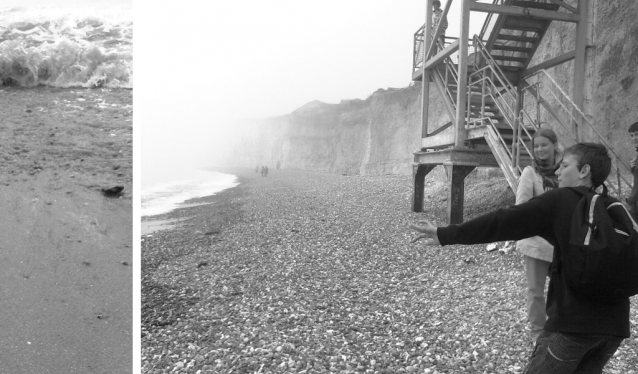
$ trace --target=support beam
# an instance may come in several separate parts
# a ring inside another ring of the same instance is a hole
[[[426,56],[432,43],[431,36],[433,5],[432,7],[433,0],[426,0],[426,16],[424,28],[423,52],[424,54],[422,65],[422,91],[421,93],[422,97],[421,108],[422,116],[421,120],[422,128],[422,138],[427,136],[428,128],[429,99],[430,91],[430,71],[425,69]]]
[[[424,192],[424,177],[437,166],[429,163],[428,165],[413,165],[413,170],[414,184],[412,204],[412,212],[423,212]]]
[[[561,127],[565,129],[569,129],[568,124],[564,123],[560,118],[561,118],[555,110],[551,106],[544,97],[540,95],[536,89],[526,81],[524,79],[523,83],[525,86],[525,90],[529,91],[532,96],[536,97],[539,102],[545,109],[553,118],[554,120],[558,122]],[[570,135],[575,138],[577,136],[571,132]]]
[[[501,5],[496,5],[478,2],[471,2],[470,7],[471,11],[502,14],[516,16],[521,16],[547,20],[568,22],[575,23],[579,22],[581,16],[577,14],[560,13],[558,12],[538,9],[517,7]]]
[[[465,147],[465,141],[466,133],[465,129],[466,117],[467,91],[468,63],[468,47],[469,31],[470,9],[470,1],[464,0],[461,3],[461,24],[459,36],[459,45],[458,80],[456,108],[455,142],[455,147]]]
[[[583,107],[585,84],[586,45],[587,45],[589,9],[588,4],[589,0],[578,0],[578,11],[581,19],[576,26],[576,42],[573,83],[573,91],[572,95],[574,104],[584,112]],[[578,125],[574,122],[573,127],[578,142],[581,141],[581,135],[579,131]],[[579,118],[580,115],[575,109],[572,114],[575,118]]]
[[[541,70],[551,68],[555,66],[574,59],[576,54],[575,50],[573,50],[555,58],[546,61],[528,69],[523,72],[523,77],[527,77]]]
[[[433,74],[434,82],[437,88],[438,92],[451,121],[456,125],[456,113],[453,104],[450,99],[446,93],[446,88],[444,87],[444,83],[439,75],[435,73]]]
[[[516,87],[517,93],[517,99],[515,105],[515,111],[514,126],[515,136],[512,143],[512,167],[515,171],[518,167],[520,162],[520,142],[522,121],[520,113],[523,108],[523,95],[522,88],[523,84],[519,82]]]
[[[569,11],[573,13],[577,13],[577,9],[571,6],[560,0],[549,0],[553,3],[561,6]]]
[[[431,59],[426,62],[424,61],[423,65],[423,69],[429,70],[435,67],[442,62],[446,58],[451,55],[459,49],[459,41],[457,40],[438,53]]]
[[[464,186],[464,178],[477,166],[473,165],[444,165],[450,186],[448,193],[448,201],[447,208],[448,224],[457,224],[463,222]]]

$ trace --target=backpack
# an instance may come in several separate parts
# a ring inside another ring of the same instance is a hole
[[[567,251],[563,251],[561,260],[563,271],[563,276],[568,286],[575,292],[600,303],[611,304],[620,302],[638,293],[638,225],[623,204],[616,199],[607,195],[607,188],[603,184],[603,191],[601,195],[586,187],[568,188],[582,196],[573,213],[570,231],[570,246]]]

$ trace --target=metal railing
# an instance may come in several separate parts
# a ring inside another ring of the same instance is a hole
[[[424,49],[424,25],[414,34],[413,61],[413,74],[421,70],[423,66],[424,61],[423,57],[425,52]],[[439,51],[443,49],[457,40],[459,39],[455,37],[444,37],[444,42],[445,43],[441,44],[439,39],[437,39],[437,47]],[[451,61],[458,62],[458,52],[451,55]]]
[[[490,35],[496,23],[496,18],[493,19],[494,13],[488,13],[483,25],[482,29],[478,35],[481,40],[485,40],[486,35]],[[492,0],[492,5],[504,5],[509,4],[512,0]]]
[[[469,75],[467,122],[469,126],[487,124],[493,127],[499,138],[511,161],[511,167],[518,171],[519,175],[522,171],[520,159],[521,153],[521,147],[530,158],[534,152],[526,145],[531,142],[532,136],[531,130],[536,131],[537,127],[533,124],[529,128],[520,122],[520,113],[517,113],[517,104],[519,100],[518,90],[507,78],[499,66],[492,58],[479,36],[475,35],[473,42],[475,48],[474,57],[474,66],[476,71]],[[502,137],[498,128],[490,116],[485,114],[486,110],[486,102],[488,98],[492,100],[499,112],[503,117],[504,122],[508,125],[513,134],[512,143],[508,144]],[[481,114],[473,119],[468,117],[471,110],[471,99],[473,97],[481,96]]]
[[[561,143],[569,145],[584,141],[602,143],[608,150],[612,159],[612,170],[607,180],[607,184],[611,191],[620,197],[624,188],[630,191],[633,185],[630,181],[632,174],[630,165],[622,159],[608,141],[562,89],[554,79],[543,69],[525,78],[526,85],[523,89],[526,98],[531,98],[532,104],[526,106],[524,120],[528,123],[545,123],[557,125],[560,133]],[[530,83],[533,78],[536,82]]]

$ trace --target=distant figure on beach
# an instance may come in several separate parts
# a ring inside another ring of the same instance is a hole
[[[276,165],[276,169],[279,170],[281,165],[280,161],[278,161]]]
[[[268,173],[269,170],[267,166],[264,166],[265,170],[264,172],[264,176],[267,177]]]
[[[259,172],[259,166],[257,166],[255,170],[255,173]]]
[[[516,242],[516,250],[523,255],[527,281],[527,311],[531,340],[535,342],[543,330],[546,320],[545,284],[553,257],[554,246],[539,236],[533,236]],[[516,205],[522,204],[534,197],[538,196],[551,189],[558,187],[558,176],[555,174],[562,160],[558,145],[557,136],[553,130],[546,128],[536,132],[532,139],[533,158],[532,165],[525,168],[520,176],[516,193]]]
[[[433,8],[432,33],[434,33],[438,26],[439,22],[443,22],[442,26],[442,30],[439,38],[441,49],[445,47],[444,40],[445,42],[445,33],[448,26],[448,22],[446,18],[443,18],[443,12],[441,8],[441,2],[437,0],[433,1]]]
[[[638,169],[636,166],[636,162],[638,158],[638,121],[629,127],[628,131],[636,151],[636,155],[631,159],[630,164],[633,175],[633,187],[627,200],[629,206],[629,210],[632,215],[634,219],[638,220]]]

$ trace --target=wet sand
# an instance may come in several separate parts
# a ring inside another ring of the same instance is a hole
[[[69,373],[132,373],[132,212],[132,90],[53,89],[41,87],[28,89],[0,87],[0,160],[0,239],[0,271],[2,310],[0,317],[0,373]],[[116,197],[105,197],[100,189],[116,186],[124,186],[123,194]]]

